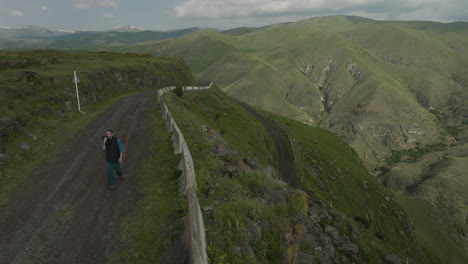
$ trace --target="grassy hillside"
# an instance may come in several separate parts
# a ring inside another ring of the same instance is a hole
[[[441,210],[446,217],[434,219],[443,222],[442,226],[464,247],[468,247],[466,236],[468,229],[466,218],[468,200],[464,194],[468,184],[463,179],[467,155],[468,125],[468,23],[461,22],[453,23],[375,21],[358,17],[332,16],[254,29],[237,29],[227,33],[202,31],[166,41],[142,43],[129,50],[168,55],[179,55],[186,59],[198,78],[214,80],[227,93],[254,106],[335,132],[355,149],[368,169],[390,187],[400,191],[404,191],[404,195],[429,202],[434,210]],[[447,156],[446,162],[432,157],[434,152]],[[455,213],[456,222],[447,221]]]
[[[439,263],[437,257],[421,249],[407,215],[404,210],[395,200],[393,194],[379,183],[374,177],[367,173],[355,151],[346,143],[331,132],[308,126],[288,118],[268,113],[262,114],[275,120],[291,137],[296,160],[294,164],[296,177],[299,183],[298,189],[294,189],[280,182],[274,169],[277,154],[264,127],[218,88],[197,92],[186,92],[180,97],[171,93],[166,95],[166,103],[185,136],[191,150],[197,174],[198,192],[206,226],[209,258],[214,263],[293,263],[294,259],[300,263],[339,261],[343,263],[383,263],[386,256],[393,254],[403,261],[408,258],[411,263]]]
[[[459,242],[453,239],[460,230],[456,230],[458,221],[447,216],[443,210],[434,208],[424,197],[411,197],[402,192],[397,192],[395,197],[382,185],[373,181],[367,182],[369,175],[366,170],[362,167],[358,157],[353,149],[335,145],[339,143],[347,145],[336,138],[334,134],[321,129],[313,128],[298,122],[272,114],[268,114],[276,120],[289,135],[292,140],[292,145],[297,157],[296,170],[302,187],[314,196],[322,197],[347,214],[352,216],[356,219],[366,219],[373,223],[366,227],[378,237],[380,233],[385,233],[388,224],[382,224],[397,220],[381,214],[382,211],[393,212],[398,220],[393,225],[403,225],[412,220],[416,228],[415,235],[424,247],[426,256],[431,259],[431,253],[442,263],[465,263],[468,256]],[[463,197],[453,197],[452,201],[458,204],[466,198],[464,192],[460,189],[466,184],[462,178],[463,173],[459,171],[440,179],[434,180],[426,187],[436,192],[441,190],[448,193],[449,189]],[[395,237],[385,237],[385,241],[401,246],[401,250],[407,249],[408,245],[401,244],[401,238]],[[441,189],[434,185],[444,180],[444,186],[452,181],[446,179],[456,179],[459,184],[457,191],[455,186],[448,186]],[[398,213],[401,207],[410,215],[400,218]],[[378,198],[370,199],[369,192],[374,193]],[[456,209],[452,208],[453,213],[459,214]],[[422,192],[430,196],[430,191]],[[350,195],[357,200],[349,200]],[[366,243],[373,240],[368,237]],[[446,223],[453,224],[447,228]],[[449,208],[447,203],[444,208]],[[375,215],[375,210],[380,214]],[[411,170],[409,165],[407,170]]]
[[[124,95],[146,89],[153,89],[169,85],[193,83],[193,77],[183,60],[175,58],[162,58],[149,55],[106,53],[66,53],[54,51],[29,51],[25,52],[0,52],[0,204],[6,203],[9,192],[27,180],[33,168],[52,156],[58,145],[84,127],[100,113],[109,107]],[[74,69],[78,74],[82,109],[87,115],[78,114],[76,102],[75,88],[72,82]]]

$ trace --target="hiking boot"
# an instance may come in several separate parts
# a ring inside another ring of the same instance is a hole
[[[110,191],[112,191],[116,189],[116,187],[114,186],[109,186],[108,189]]]
[[[124,176],[120,176],[120,181],[125,181],[125,177]]]

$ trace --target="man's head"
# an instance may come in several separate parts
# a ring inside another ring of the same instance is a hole
[[[114,134],[113,130],[109,129],[106,131],[106,137],[110,139],[112,138]]]

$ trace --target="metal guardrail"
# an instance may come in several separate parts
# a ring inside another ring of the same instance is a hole
[[[158,90],[158,99],[162,112],[162,116],[165,121],[167,130],[172,132],[172,140],[174,148],[176,154],[183,154],[178,166],[182,173],[179,179],[179,189],[180,193],[187,196],[188,204],[188,212],[184,235],[185,241],[190,250],[190,263],[197,264],[208,264],[208,259],[206,251],[206,239],[205,228],[202,214],[196,192],[197,189],[195,169],[189,148],[182,133],[164,101],[163,95],[168,92],[176,89],[176,87],[167,87]],[[183,90],[190,91],[204,90],[212,88],[213,82],[209,86],[200,87],[196,86],[191,86],[183,87]]]

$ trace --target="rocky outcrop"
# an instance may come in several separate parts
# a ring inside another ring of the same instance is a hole
[[[361,72],[357,63],[347,62],[346,62],[345,66],[348,71],[351,75],[356,81],[356,84],[360,84],[362,82],[361,73]]]
[[[355,238],[360,238],[361,232],[354,226],[349,226],[347,233],[343,233],[340,229],[347,225],[346,216],[333,209],[329,209],[326,205],[318,201],[309,201],[308,218],[305,220],[303,237],[301,241],[298,263],[307,263],[312,260],[316,263],[343,263],[362,262],[363,258],[360,254],[360,249],[358,245],[352,242]]]
[[[27,71],[21,71],[16,74],[18,81],[32,81],[36,79],[37,72]]]
[[[4,61],[0,62],[0,69],[20,68],[41,66],[41,61],[37,60],[37,59],[25,57],[21,58],[15,58],[13,57]]]

